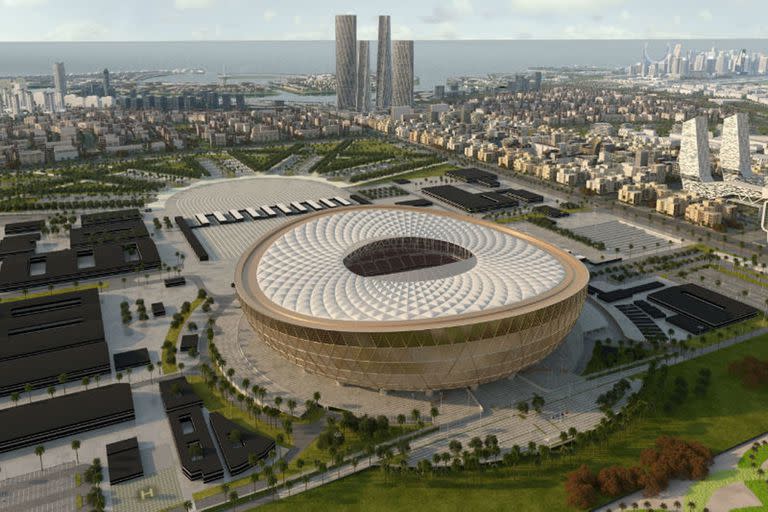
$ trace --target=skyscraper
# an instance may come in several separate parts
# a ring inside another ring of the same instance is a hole
[[[683,122],[681,146],[678,159],[681,178],[695,181],[708,182],[713,182],[710,166],[710,156],[707,118],[703,115]]]
[[[392,88],[392,67],[391,44],[391,31],[390,16],[379,16],[378,21],[378,35],[376,89],[376,109],[388,109],[391,104]]]
[[[110,94],[111,87],[109,70],[108,69],[104,69],[102,73],[103,77],[102,79],[103,95],[105,96],[109,96]]]
[[[357,66],[356,49],[356,15],[337,15],[335,19],[336,51],[336,86],[337,108],[341,110],[350,110],[356,107],[356,70]]]
[[[392,93],[391,106],[413,106],[414,79],[414,41],[406,40],[393,41],[392,54]]]
[[[723,124],[722,143],[720,151],[720,165],[724,172],[724,179],[727,179],[729,173],[733,178],[740,177],[752,177],[749,141],[749,121],[747,113],[738,113],[725,119]]]
[[[366,112],[370,111],[370,61],[369,50],[370,46],[369,41],[358,41],[357,85],[356,105],[358,112]]]
[[[53,64],[53,73],[54,87],[56,94],[58,104],[57,106],[62,109],[64,108],[64,97],[67,93],[67,88],[64,64],[61,62],[57,62]]]
[[[535,71],[534,74],[534,81],[533,90],[537,92],[541,92],[542,80],[542,72],[540,71]]]

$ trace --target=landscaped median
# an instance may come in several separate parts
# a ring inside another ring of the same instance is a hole
[[[255,483],[248,477],[233,481],[228,484],[228,490],[242,489],[242,492],[237,492],[237,498],[234,502],[230,500],[215,506],[203,509],[207,512],[214,512],[228,510],[234,505],[242,505],[276,493],[281,490],[288,488],[294,488],[301,492],[312,477],[327,473],[330,479],[337,475],[341,468],[351,464],[355,469],[361,460],[368,456],[362,451],[350,451],[347,456],[335,461],[328,460],[326,465],[325,459],[307,459],[312,445],[298,455],[294,462],[289,466],[284,475],[280,474],[281,479],[272,487],[267,487],[255,492],[251,488]],[[392,446],[401,442],[409,442],[423,435],[433,432],[437,427],[434,427],[399,435],[381,443],[381,446]],[[223,486],[217,486],[195,494],[193,499],[198,500],[204,497],[212,496],[216,494],[223,494]],[[316,469],[309,470],[296,467],[295,461],[300,459],[312,463]],[[218,492],[206,492],[210,490],[215,490]],[[350,475],[340,477],[345,478]],[[373,464],[372,456],[370,455]]]
[[[178,367],[176,361],[176,349],[180,333],[186,324],[193,311],[205,301],[207,300],[207,294],[203,294],[205,290],[201,290],[195,300],[190,303],[185,302],[179,312],[175,314],[163,344],[162,351],[162,368],[163,374],[169,374],[178,371]]]
[[[599,435],[582,434],[572,448],[563,453],[551,453],[545,458],[520,460],[479,470],[439,470],[424,476],[412,471],[393,477],[376,470],[369,470],[308,492],[267,505],[258,510],[296,512],[326,510],[342,512],[364,509],[372,512],[408,509],[416,502],[422,512],[438,512],[471,510],[480,512],[502,510],[511,503],[518,512],[550,512],[576,509],[567,505],[564,483],[567,474],[584,464],[594,471],[613,465],[629,466],[636,463],[642,451],[652,446],[661,433],[701,443],[717,453],[764,433],[768,424],[768,388],[748,389],[728,371],[729,364],[750,355],[768,361],[768,334],[742,343],[669,367],[666,377],[666,388],[674,389],[677,379],[684,379],[691,390],[679,404],[667,411],[660,403],[638,416],[631,416],[615,431],[600,430]],[[704,396],[697,395],[693,390],[702,369],[711,369],[711,382]]]
[[[26,293],[19,296],[7,297],[0,298],[0,302],[8,303],[9,302],[15,302],[30,299],[79,291],[97,288],[100,292],[109,289],[109,283],[101,281],[97,283],[89,283],[84,285],[80,285],[57,288],[51,288],[46,291],[42,291],[31,293]]]

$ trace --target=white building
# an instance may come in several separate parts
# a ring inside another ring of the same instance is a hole
[[[749,140],[749,122],[747,113],[738,113],[729,117],[724,120],[722,139],[722,143],[720,151],[720,165],[724,172],[724,179],[742,177],[752,177],[751,166]]]
[[[709,140],[707,118],[703,116],[699,116],[683,123],[681,147],[678,159],[681,177],[685,179],[703,182],[709,182],[713,181],[710,166],[710,161]]]

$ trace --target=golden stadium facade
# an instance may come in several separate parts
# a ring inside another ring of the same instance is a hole
[[[589,274],[582,264],[564,251],[501,225],[447,212],[395,206],[356,206],[299,217],[279,227],[250,247],[238,262],[235,278],[236,292],[258,342],[263,342],[302,369],[343,383],[384,390],[432,390],[472,386],[509,376],[543,359],[561,343],[573,327],[583,307]]]

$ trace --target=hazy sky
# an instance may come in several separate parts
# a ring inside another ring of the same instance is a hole
[[[0,0],[0,41],[77,41],[108,40],[112,41],[159,40],[260,40],[333,39],[333,14],[353,13],[358,15],[358,38],[375,39],[377,14],[391,14],[394,38],[429,39],[482,39],[705,38],[768,38],[768,0],[406,0],[372,1],[362,0]]]

